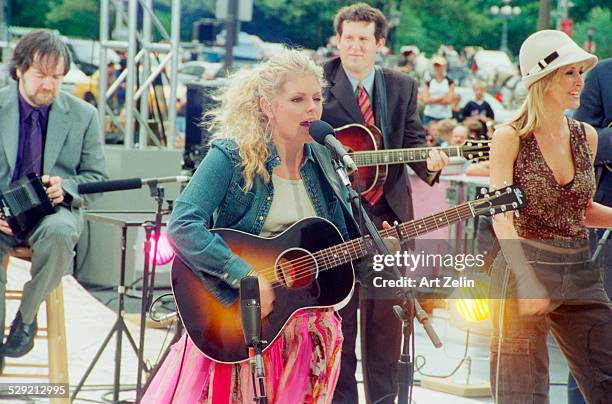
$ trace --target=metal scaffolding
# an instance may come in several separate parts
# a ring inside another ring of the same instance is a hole
[[[169,34],[155,14],[152,0],[101,0],[100,15],[100,66],[98,108],[100,122],[105,129],[102,136],[105,136],[107,116],[123,134],[125,148],[130,149],[135,147],[134,140],[136,121],[139,125],[139,149],[146,149],[149,141],[160,148],[173,149],[176,132],[176,111],[178,66],[180,47],[180,0],[171,0],[171,30]],[[163,145],[150,127],[149,116],[149,101],[152,85],[169,64],[170,67],[167,126],[162,122],[156,122],[159,128],[166,133],[167,144]],[[127,52],[127,64],[109,87],[106,71],[107,60],[107,48]],[[123,119],[108,105],[108,101],[125,81],[125,119]],[[126,40],[110,39],[111,4],[115,12],[115,33],[119,35],[127,24]],[[153,42],[152,29],[154,25],[163,42]],[[139,5],[141,10],[142,18],[139,22]],[[127,15],[124,9],[127,3]]]

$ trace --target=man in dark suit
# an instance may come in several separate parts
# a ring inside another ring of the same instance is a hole
[[[592,125],[598,131],[598,146],[595,161],[595,171],[597,183],[597,188],[594,201],[612,207],[612,62],[612,58],[599,62],[593,70],[588,73],[581,96],[580,107],[575,111],[574,118]],[[612,299],[612,237],[604,241],[607,247],[601,250],[600,262],[605,272],[605,286],[608,294]],[[568,384],[568,403],[573,404],[579,404],[585,402],[571,374]],[[598,242],[605,234],[605,229],[591,229],[590,237],[593,243]]]
[[[10,66],[11,77],[17,82],[0,89],[0,122],[2,129],[0,144],[0,189],[4,188],[30,173],[40,176],[49,198],[54,205],[55,213],[44,217],[25,239],[16,239],[4,216],[0,214],[0,257],[17,245],[27,244],[32,247],[31,280],[25,284],[21,303],[6,340],[2,345],[4,331],[6,274],[5,267],[0,269],[0,374],[6,357],[21,357],[32,349],[37,329],[36,315],[40,305],[71,269],[74,248],[84,224],[81,209],[89,200],[77,192],[78,183],[106,180],[106,165],[102,149],[97,112],[91,105],[60,91],[62,78],[69,71],[71,60],[68,49],[59,36],[47,31],[35,30],[24,36],[15,47]]]
[[[362,2],[339,9],[335,19],[336,38],[340,56],[327,62],[324,67],[324,74],[329,83],[324,98],[323,119],[336,128],[351,123],[376,124],[383,133],[385,147],[389,149],[414,147],[425,145],[424,129],[418,117],[417,108],[417,82],[402,73],[386,69],[375,69],[376,53],[384,47],[388,24],[380,11]],[[357,328],[356,309],[360,306],[363,366],[367,402],[394,403],[397,387],[397,364],[401,343],[401,323],[395,318],[392,307],[399,302],[394,299],[359,299],[359,288],[357,287],[349,304],[340,311],[344,338],[340,376],[334,397],[334,403],[358,403],[355,375],[356,365],[355,344]],[[375,224],[380,228],[383,221],[392,222],[396,221],[404,222],[413,218],[413,210],[409,178],[404,165],[392,165],[389,169],[383,192],[363,202]],[[448,157],[436,151],[431,153],[427,162],[410,164],[419,177],[431,185],[436,181],[440,170],[448,163]]]

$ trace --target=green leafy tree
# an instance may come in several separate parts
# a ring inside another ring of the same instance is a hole
[[[14,26],[35,27],[43,28],[47,27],[46,14],[49,10],[57,4],[57,1],[41,0],[30,0],[26,1],[20,0],[9,0],[10,18],[10,25]]]
[[[61,2],[54,6],[46,13],[47,27],[57,29],[64,35],[87,38],[97,38],[99,31],[99,10],[98,1],[94,0],[61,0]]]
[[[435,52],[441,43],[450,44],[459,49],[467,45],[479,45],[489,49],[498,49],[500,45],[502,19],[489,14],[491,6],[503,4],[501,0],[372,0],[367,2],[387,14],[398,9],[401,14],[399,26],[391,31],[388,45],[394,45],[396,51],[403,45],[414,44],[428,53]],[[254,0],[253,21],[241,23],[241,30],[261,36],[265,40],[312,48],[324,45],[329,37],[334,34],[333,19],[339,7],[355,3],[355,0]],[[56,28],[64,35],[97,38],[99,29],[99,0],[10,0],[11,16],[11,25]],[[612,42],[609,32],[611,7],[609,0],[574,0],[569,12],[575,23],[575,36],[580,43],[586,40],[587,27],[595,27],[598,55],[609,55]],[[538,0],[513,0],[512,4],[521,8],[521,14],[508,21],[508,45],[512,53],[516,55],[523,40],[537,29],[538,14],[542,2]],[[192,27],[194,22],[202,18],[214,18],[216,0],[181,0],[181,40],[188,41],[192,39]],[[171,23],[170,16],[172,0],[154,0],[154,5],[157,16],[169,32]],[[161,39],[157,32],[154,38]]]
[[[248,32],[260,35],[266,40],[283,42],[293,45],[299,45],[311,48],[316,48],[320,45],[325,44],[329,36],[334,34],[333,19],[336,12],[342,6],[354,3],[350,1],[326,0],[263,0],[255,2],[253,22],[243,23],[243,29]]]
[[[181,0],[181,32],[180,36],[182,41],[192,41],[193,23],[204,18],[214,18],[215,8],[216,4],[215,0]],[[171,27],[171,0],[164,0],[154,2],[156,14],[169,34]],[[157,39],[161,38],[158,34]]]
[[[612,25],[612,11],[608,8],[596,7],[591,10],[586,19],[576,24],[574,29],[573,36],[579,45],[584,45],[588,39],[588,29],[591,28],[595,31],[593,37],[596,45],[595,53],[602,59],[608,58],[612,57],[612,31],[610,28]]]

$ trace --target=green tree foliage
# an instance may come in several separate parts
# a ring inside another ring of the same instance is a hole
[[[599,58],[603,59],[612,57],[612,28],[612,11],[608,8],[597,7],[592,9],[585,20],[576,24],[574,29],[573,36],[576,41],[581,45],[584,45],[588,39],[588,29],[593,27],[594,31],[593,39],[596,45],[595,53]]]
[[[333,19],[337,9],[345,5],[354,3],[354,1],[330,0],[261,0],[255,2],[254,18],[252,22],[243,24],[244,30],[257,34],[270,41],[280,41],[290,44],[304,46],[310,48],[316,48],[320,45],[326,43],[328,37],[334,34]]]
[[[467,45],[479,45],[489,49],[499,49],[502,27],[502,18],[490,14],[490,6],[503,4],[501,0],[369,0],[370,5],[380,8],[387,16],[392,11],[401,10],[400,26],[390,32],[389,45],[393,45],[396,51],[403,45],[414,44],[428,53],[434,52],[441,43],[450,44],[459,49]],[[342,6],[353,4],[356,0],[254,0],[253,21],[242,24],[242,30],[259,35],[265,40],[315,48],[326,43],[328,37],[334,34],[333,19],[336,12]],[[96,38],[99,30],[99,0],[10,0],[11,16],[11,25],[56,28],[65,35]],[[581,45],[586,39],[587,28],[592,25],[596,30],[597,53],[601,56],[610,56],[612,44],[610,0],[573,0],[569,13],[575,23],[575,37]],[[521,15],[511,18],[508,23],[508,45],[512,53],[516,55],[522,42],[528,35],[536,30],[540,0],[512,0],[512,5],[521,7]],[[192,38],[192,23],[200,19],[214,17],[216,0],[181,0],[181,40],[189,42]],[[170,13],[172,0],[154,0],[154,6],[158,17],[169,32],[170,29]]]
[[[99,2],[95,0],[63,0],[50,9],[46,14],[46,26],[60,31],[62,35],[86,38],[97,38],[99,30],[99,22],[98,18],[99,12]]]
[[[204,18],[214,18],[216,0],[181,0],[181,41],[190,41],[192,38],[192,31],[194,22]],[[165,29],[170,33],[171,27],[171,0],[154,1],[155,11]]]
[[[496,21],[485,14],[480,5],[481,1],[473,0],[437,0],[429,2],[424,2],[417,0],[403,0],[401,9],[402,16],[398,31],[398,39],[395,45],[416,44],[420,49],[430,53],[436,51],[441,43],[449,44],[459,47],[470,45],[479,45],[487,47],[494,47],[495,40],[490,33],[495,31]]]
[[[41,0],[30,0],[26,1],[18,0],[9,0],[10,20],[10,25],[14,26],[37,27],[47,27],[46,13],[53,7],[57,5],[57,1]]]

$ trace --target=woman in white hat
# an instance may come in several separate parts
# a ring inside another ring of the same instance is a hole
[[[516,116],[495,131],[491,148],[491,187],[499,189],[506,184],[518,184],[523,191],[527,206],[516,218],[511,213],[496,215],[493,227],[502,248],[492,267],[492,307],[494,330],[491,345],[491,385],[497,403],[548,403],[548,356],[546,343],[548,331],[552,332],[584,396],[589,403],[609,403],[612,398],[612,306],[603,288],[600,271],[590,263],[587,227],[612,227],[612,209],[593,202],[595,187],[593,160],[597,147],[597,133],[591,126],[565,117],[563,111],[579,107],[584,74],[597,63],[597,58],[581,49],[571,38],[561,31],[545,30],[533,34],[524,41],[519,56],[523,81],[528,89],[528,96]]]

